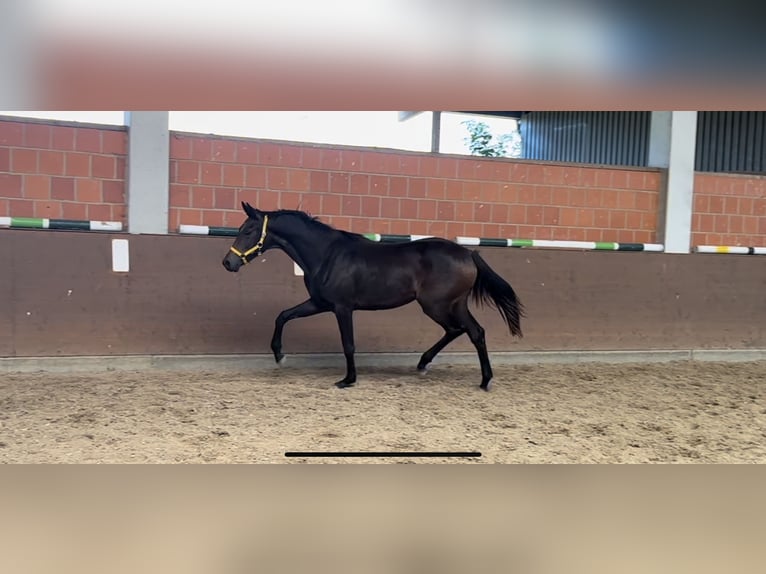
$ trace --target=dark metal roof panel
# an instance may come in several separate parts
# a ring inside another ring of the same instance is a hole
[[[696,152],[695,167],[696,171],[747,173],[766,173],[766,111],[730,111],[722,112],[710,111],[698,113],[698,124],[696,140]]]
[[[524,159],[634,166],[645,166],[648,158],[650,112],[566,112],[544,111],[525,114],[521,121]],[[696,171],[747,173],[766,173],[766,111],[707,111],[698,113],[695,167]]]
[[[523,157],[530,159],[570,162],[636,166],[645,165],[647,160],[650,112],[602,112],[559,111],[555,112],[531,112],[525,115],[521,122],[521,131],[524,148]]]

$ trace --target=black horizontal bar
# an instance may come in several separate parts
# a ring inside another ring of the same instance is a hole
[[[90,230],[90,220],[71,220],[53,219],[49,219],[49,229],[60,229],[83,230]]]
[[[213,226],[209,226],[209,230],[208,235],[217,236],[237,236],[239,232],[239,228],[221,227]]]
[[[285,457],[309,457],[313,458],[322,457],[481,457],[481,452],[382,452],[378,451],[362,452],[336,452],[331,451],[327,452],[285,452]]]

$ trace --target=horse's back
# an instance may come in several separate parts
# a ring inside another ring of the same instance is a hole
[[[477,272],[470,250],[446,239],[433,237],[405,243],[378,244],[365,255],[369,256],[368,265],[378,266],[395,275],[405,275],[411,279],[419,299],[423,296],[438,296],[451,297],[468,292],[475,282]]]
[[[408,242],[392,243],[379,243],[369,242],[357,244],[350,252],[355,256],[361,258],[366,265],[373,266],[380,265],[390,268],[408,268],[412,270],[437,268],[448,269],[456,267],[468,266],[473,267],[471,251],[464,247],[446,239],[435,237],[430,237]]]
[[[460,260],[464,258],[470,259],[470,251],[464,247],[444,238],[434,237],[427,237],[408,242],[386,243],[379,243],[369,242],[364,245],[365,254],[373,257],[377,254],[395,254],[400,256],[403,254],[416,253],[422,256],[436,256],[445,255]]]

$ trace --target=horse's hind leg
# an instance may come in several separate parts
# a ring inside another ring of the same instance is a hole
[[[488,391],[491,380],[493,376],[485,341],[485,331],[472,315],[469,310],[465,300],[456,306],[456,315],[467,332],[470,339],[477,351],[481,367],[482,379],[480,386],[482,390]]]
[[[445,329],[445,335],[423,354],[420,359],[417,366],[417,370],[422,373],[425,373],[427,366],[432,362],[436,355],[450,343],[465,332],[465,329],[443,326]]]
[[[425,373],[427,366],[432,362],[436,355],[450,343],[465,332],[465,329],[461,326],[448,305],[441,306],[437,305],[426,305],[421,302],[424,313],[445,329],[445,335],[423,354],[418,362],[417,369],[420,373]]]

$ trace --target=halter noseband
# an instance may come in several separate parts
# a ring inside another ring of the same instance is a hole
[[[264,215],[264,219],[261,236],[257,243],[251,248],[243,252],[241,252],[233,246],[230,247],[230,251],[237,255],[242,260],[245,265],[249,263],[248,256],[258,252],[262,249],[267,235],[268,215]]]

